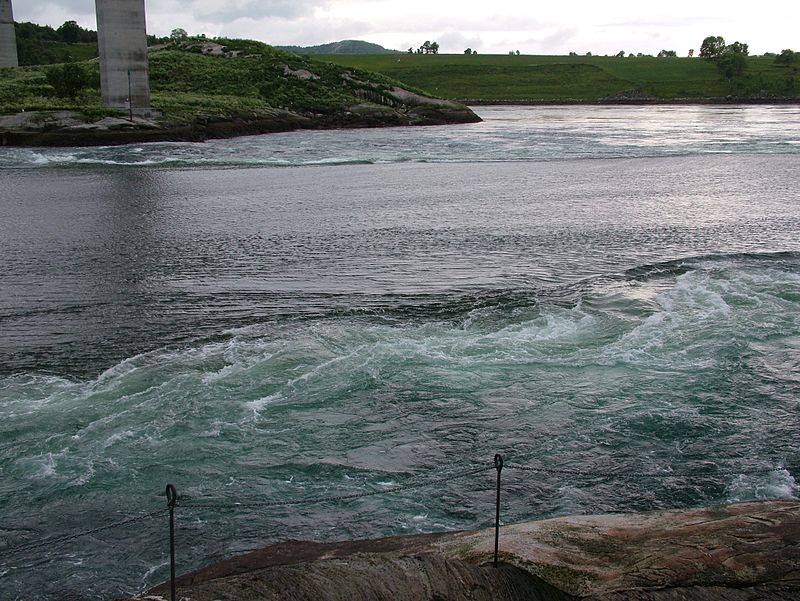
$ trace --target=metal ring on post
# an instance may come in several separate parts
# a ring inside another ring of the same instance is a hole
[[[177,502],[177,495],[176,488],[171,484],[167,484],[165,492],[167,501],[168,508],[173,509]]]

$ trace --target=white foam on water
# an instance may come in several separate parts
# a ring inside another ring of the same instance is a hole
[[[141,583],[140,590],[152,585],[152,579],[156,573],[166,568],[170,565],[170,561],[167,560],[163,562],[152,566],[148,569],[145,572],[141,577],[140,581]],[[166,601],[163,597],[148,597],[145,598],[154,601],[159,600]]]
[[[22,472],[24,478],[31,480],[41,480],[53,478],[58,476],[56,461],[56,456],[52,453],[48,453],[38,456],[17,459],[14,463]]]
[[[71,480],[68,484],[68,486],[73,487],[79,487],[84,485],[93,479],[95,475],[94,461],[88,460],[85,465],[86,469],[76,477]]]
[[[130,430],[126,430],[124,431],[115,433],[110,436],[103,442],[102,447],[104,449],[111,447],[120,442],[128,440],[132,438],[136,435],[134,431]]]
[[[224,425],[221,421],[215,421],[210,428],[204,431],[198,433],[198,437],[203,438],[219,438],[222,432],[222,429]]]
[[[134,372],[140,369],[140,365],[136,364],[141,360],[147,358],[148,354],[138,354],[123,360],[99,374],[96,379],[96,383],[99,384],[110,381],[123,379],[129,376]]]
[[[303,383],[316,377],[324,377],[327,370],[360,354],[360,349],[357,349],[345,355],[333,357],[318,364],[309,369],[306,367],[306,371],[299,376],[287,382],[286,385],[290,387]]]
[[[202,378],[203,384],[210,385],[223,381],[232,379],[246,370],[246,366],[240,363],[231,363],[216,371],[207,372],[203,374]]]
[[[746,501],[778,499],[796,499],[800,493],[800,487],[793,476],[786,469],[778,468],[764,475],[739,475],[728,485],[726,494],[728,502],[734,503]]]
[[[720,286],[719,282],[713,282],[710,276],[700,271],[691,271],[677,277],[673,288],[657,296],[656,301],[663,309],[665,313],[685,319],[689,318],[695,320],[700,321],[719,316],[728,316],[731,312],[731,308],[716,288]]]
[[[709,330],[727,330],[733,311],[718,289],[722,284],[713,281],[709,275],[696,271],[691,271],[677,277],[673,286],[654,297],[658,310],[645,318],[637,325],[604,350],[606,361],[636,364],[667,364],[677,367],[690,367],[703,368],[712,366],[715,362],[714,355],[707,352],[692,354],[694,345],[706,346],[705,335]]]
[[[58,152],[57,151],[45,152],[30,151],[29,159],[33,164],[41,166],[52,164],[72,163],[76,161],[77,155],[72,153]]]
[[[267,407],[278,402],[283,397],[282,393],[278,392],[246,403],[246,407],[251,411],[254,416],[258,417],[263,410]]]

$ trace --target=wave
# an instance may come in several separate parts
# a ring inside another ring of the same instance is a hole
[[[798,363],[800,298],[785,293],[800,286],[797,252],[696,257],[638,267],[612,277],[600,277],[559,288],[499,290],[391,301],[366,310],[350,309],[300,318],[286,318],[230,328],[210,339],[148,351],[123,360],[90,379],[71,379],[49,375],[19,374],[0,378],[1,437],[16,441],[18,459],[28,462],[24,471],[53,477],[42,458],[50,452],[71,480],[81,477],[102,456],[137,470],[125,456],[140,457],[192,432],[215,432],[214,440],[234,441],[276,417],[341,405],[358,415],[380,399],[403,406],[407,394],[437,404],[448,398],[462,398],[457,413],[500,397],[524,415],[527,404],[542,402],[589,407],[572,395],[605,399],[606,409],[632,427],[640,412],[670,410],[690,402],[698,379],[706,402],[719,403],[734,413],[751,411],[749,393],[735,393],[743,407],[735,408],[728,397],[738,385],[775,391],[776,402],[793,382],[775,372]],[[615,400],[619,386],[644,405],[651,389],[659,390],[663,400],[632,412],[624,394]],[[693,412],[683,428],[694,428],[703,418]],[[50,432],[43,456],[39,433]],[[647,418],[648,429],[663,427]]]
[[[746,254],[694,256],[647,265],[565,286],[461,291],[450,294],[380,298],[369,310],[353,309],[263,321],[219,332],[216,337],[133,355],[93,377],[73,379],[27,373],[0,378],[0,467],[4,474],[4,513],[11,531],[34,511],[42,523],[60,532],[73,530],[95,511],[128,515],[163,506],[163,484],[176,482],[183,499],[297,499],[374,490],[380,484],[464,467],[499,452],[577,473],[532,475],[508,470],[509,493],[520,495],[509,509],[509,520],[568,513],[636,510],[798,497],[796,417],[800,405],[792,372],[800,362],[800,253]],[[486,483],[467,480],[444,483],[434,496],[371,497],[361,505],[308,507],[303,513],[275,508],[266,516],[243,509],[220,516],[210,511],[184,523],[196,539],[220,546],[242,540],[243,529],[255,537],[340,535],[342,518],[377,536],[391,535],[408,516],[424,516],[408,527],[418,530],[480,527]],[[92,542],[71,552],[87,554],[95,567],[109,550]],[[674,473],[698,476],[656,479],[639,475]],[[115,545],[134,548],[139,530],[127,542],[115,536]]]

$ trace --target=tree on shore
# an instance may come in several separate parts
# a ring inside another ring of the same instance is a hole
[[[725,41],[723,37],[719,36],[708,36],[703,41],[700,48],[699,57],[710,59],[715,59],[719,57],[725,48]]]
[[[170,35],[170,39],[174,42],[184,41],[188,38],[188,34],[186,30],[182,28],[176,28],[171,31]]]
[[[439,48],[439,44],[436,42],[425,41],[417,50],[417,54],[438,54]]]
[[[725,46],[716,60],[718,68],[726,78],[730,80],[743,74],[747,66],[747,62],[746,58],[749,53],[748,44],[738,42]]]
[[[774,63],[781,65],[790,65],[798,61],[798,53],[796,53],[790,49],[783,49],[781,53],[775,56]]]
[[[657,57],[660,58],[677,57],[677,52],[673,50],[662,50],[658,53]]]

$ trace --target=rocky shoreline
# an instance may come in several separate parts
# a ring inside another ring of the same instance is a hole
[[[582,600],[587,601],[774,601],[800,598],[800,501],[766,501],[690,510],[559,518],[502,527],[500,542],[500,566],[493,568],[494,530],[486,530],[322,544],[291,541],[238,557],[180,577],[177,582],[177,597],[189,601],[240,600],[325,601],[546,601]],[[169,598],[169,583],[164,583],[134,598],[138,600],[159,600]]]
[[[115,145],[146,142],[185,141],[197,142],[215,138],[223,138],[307,129],[367,128],[377,127],[439,125],[480,122],[480,118],[467,107],[458,103],[414,95],[406,92],[403,98],[409,102],[393,107],[369,103],[351,106],[336,112],[324,114],[307,114],[280,109],[268,109],[232,115],[216,115],[200,114],[189,122],[177,122],[148,114],[135,116],[130,120],[127,116],[109,117],[91,120],[74,111],[31,112],[0,116],[0,146],[56,147]]]

